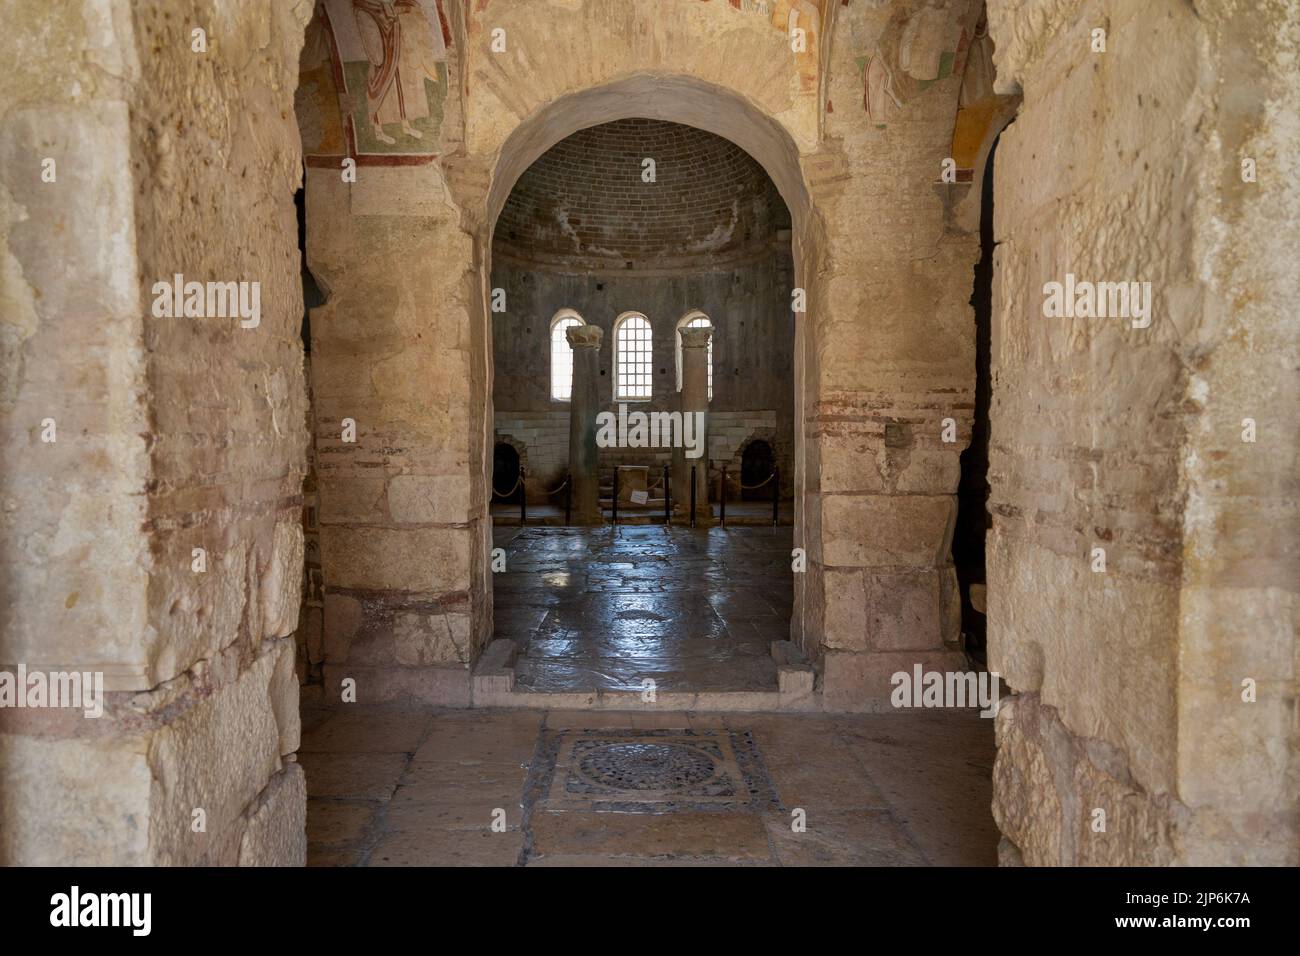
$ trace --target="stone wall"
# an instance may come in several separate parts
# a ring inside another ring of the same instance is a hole
[[[994,524],[989,541],[989,662],[1017,692],[999,716],[994,811],[1005,836],[1004,859],[1035,864],[1292,863],[1300,859],[1295,827],[1294,639],[1295,541],[1295,423],[1281,408],[1294,406],[1296,343],[1282,331],[1296,293],[1295,269],[1267,239],[1300,202],[1287,162],[1297,144],[1294,5],[1201,5],[1063,0],[1048,4],[990,3],[1000,89],[1023,88],[1024,108],[1001,140],[996,171],[991,480]],[[1047,317],[1044,283],[1065,282],[1067,272],[1084,281],[1149,281],[1153,304],[1148,328],[1125,318]],[[1257,183],[1242,183],[1241,160],[1251,155],[1261,164]],[[1243,418],[1256,418],[1264,438],[1242,442]],[[1258,681],[1256,703],[1242,700],[1245,679]],[[1092,51],[1092,30],[1105,30],[1106,52]]]
[[[359,699],[389,699],[410,696],[468,703],[468,668],[491,633],[486,566],[486,435],[478,428],[474,394],[485,395],[484,343],[471,338],[466,291],[475,285],[471,243],[460,229],[436,167],[418,169],[365,168],[351,189],[334,170],[308,169],[308,259],[313,272],[330,292],[328,301],[313,312],[312,334],[321,561],[324,584],[324,676],[327,699],[337,699],[343,679],[355,680]]]
[[[802,630],[804,649],[822,665],[826,705],[846,709],[887,708],[890,675],[919,663],[927,669],[965,670],[963,657],[950,650],[960,629],[960,601],[950,553],[962,450],[969,440],[974,396],[974,321],[969,302],[979,241],[974,229],[955,228],[947,212],[951,199],[941,180],[944,159],[950,158],[957,99],[980,4],[948,4],[938,26],[914,3],[838,7],[828,59],[823,151],[804,163],[814,181],[812,194],[826,225],[826,266],[809,277],[808,349],[804,358],[807,401],[804,411],[804,506],[796,521],[796,543],[806,546],[811,572],[796,578],[796,630]],[[921,25],[905,65],[904,38]],[[951,420],[952,441],[944,441],[945,420]]]
[[[724,270],[711,267],[703,257],[696,272],[651,269],[652,274],[596,272],[587,274],[557,273],[553,264],[529,265],[515,259],[494,258],[493,287],[505,290],[507,310],[493,316],[495,433],[515,439],[528,448],[529,492],[540,502],[542,490],[557,486],[568,465],[568,404],[550,399],[550,319],[562,308],[571,308],[605,331],[600,357],[603,410],[618,412],[611,396],[615,319],[625,311],[643,312],[652,326],[654,367],[652,399],[628,405],[634,411],[677,409],[676,329],[683,316],[698,308],[713,322],[713,397],[710,403],[710,445],[724,423],[731,428],[726,440],[734,445],[748,436],[734,434],[733,422],[765,412],[775,418],[771,425],[784,456],[779,464],[792,476],[794,370],[793,365],[793,324],[788,307],[793,268],[787,249],[769,247]],[[671,457],[667,450],[606,448],[599,451],[600,468],[607,480],[616,464],[664,464]],[[715,468],[734,454],[734,446],[724,454],[707,453]]]
[[[600,326],[605,333],[600,351],[601,399],[613,406],[614,324],[619,316],[630,311],[644,315],[652,327],[653,382],[651,399],[636,406],[656,410],[677,407],[677,325],[688,313],[699,310],[713,323],[713,395],[709,408],[718,411],[742,411],[752,408],[780,408],[792,431],[794,322],[789,311],[791,268],[789,252],[769,248],[750,262],[723,270],[709,269],[702,262],[699,272],[669,272],[645,276],[603,273],[588,274],[558,273],[536,265],[494,260],[492,287],[505,290],[506,310],[492,316],[494,363],[493,402],[499,413],[562,409],[565,405],[550,399],[550,322],[561,309],[573,308],[587,324]]]
[[[504,442],[512,445],[520,455],[521,463],[526,468],[526,486],[529,503],[559,503],[558,495],[554,502],[545,492],[559,486],[568,470],[569,418],[567,406],[545,411],[496,412],[494,419],[494,442]],[[494,476],[495,486],[504,492],[513,486],[514,476]]]
[[[108,692],[104,717],[86,719],[78,709],[29,709],[0,711],[0,764],[6,769],[0,816],[0,862],[7,864],[302,864],[305,852],[303,774],[294,760],[299,727],[292,641],[301,597],[300,489],[306,436],[293,192],[301,172],[290,94],[309,5],[238,6],[200,2],[181,18],[169,2],[112,2],[25,6],[0,41],[9,60],[27,65],[1,83],[3,165],[3,438],[6,456],[1,564],[0,663],[33,671],[102,672]],[[154,284],[181,274],[185,281],[260,282],[261,321],[243,328],[238,317],[158,317]],[[44,158],[54,159],[55,179],[41,180]],[[195,51],[194,28],[204,29],[207,48]],[[55,422],[54,441],[41,440],[46,418]]]
[[[496,440],[511,444],[520,454],[525,467],[529,502],[562,505],[561,495],[548,496],[546,492],[560,486],[568,469],[568,411],[497,413],[495,417]],[[791,431],[779,425],[779,415],[775,409],[757,409],[743,412],[710,411],[707,459],[711,477],[711,494],[716,494],[716,483],[722,467],[726,466],[732,479],[730,500],[734,500],[745,446],[752,440],[762,439],[772,447],[777,465],[787,477],[792,474]],[[651,467],[651,483],[655,481],[665,465],[671,464],[671,452],[665,449],[601,449],[600,472],[602,484],[612,482],[612,469],[619,465],[647,465]],[[499,476],[495,483],[503,492],[513,485],[513,477]],[[788,479],[783,477],[784,497],[789,497]]]

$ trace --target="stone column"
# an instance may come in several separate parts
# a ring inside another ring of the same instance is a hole
[[[604,331],[593,324],[567,328],[566,337],[573,353],[573,369],[570,405],[569,468],[572,483],[572,523],[582,525],[593,525],[603,523],[599,505],[599,486],[597,470],[597,415],[600,407],[599,384],[599,353]]]
[[[692,427],[692,436],[701,452],[698,458],[688,457],[682,447],[675,447],[673,454],[674,473],[673,478],[674,514],[689,518],[690,506],[690,481],[691,467],[695,465],[696,499],[696,526],[712,523],[712,511],[708,498],[708,449],[707,430],[708,408],[708,351],[712,330],[708,327],[678,329],[682,344],[682,385],[679,400],[684,432],[687,427],[687,418],[701,412],[699,429]]]

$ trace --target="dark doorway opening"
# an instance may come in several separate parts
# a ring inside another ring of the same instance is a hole
[[[775,465],[775,456],[769,443],[760,439],[752,440],[746,447],[742,455],[741,480],[741,498],[745,501],[771,500],[771,490],[764,484],[772,472]]]
[[[310,354],[311,350],[310,319],[310,310],[324,304],[327,299],[307,265],[306,246],[306,221],[305,188],[299,188],[295,194],[295,205],[297,214],[298,238],[301,277],[303,292],[304,308],[301,326],[301,337],[304,351]]]
[[[961,472],[958,493],[958,515],[954,535],[952,552],[962,598],[962,628],[966,650],[982,663],[986,657],[986,597],[985,536],[992,523],[987,504],[990,488],[988,481],[991,383],[991,341],[993,262],[996,245],[993,226],[995,156],[998,143],[996,138],[990,148],[981,184],[980,259],[975,267],[972,302],[976,326],[976,377],[975,404],[971,443],[961,455]]]
[[[524,489],[520,480],[520,457],[518,451],[507,442],[497,442],[494,447],[492,488],[494,492],[494,501],[519,503],[524,493]]]

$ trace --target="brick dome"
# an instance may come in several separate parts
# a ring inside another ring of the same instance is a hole
[[[515,185],[498,220],[494,236],[495,253],[533,262],[639,269],[699,266],[706,261],[742,258],[748,250],[768,247],[778,231],[789,228],[789,212],[765,170],[740,147],[709,132],[675,123],[639,118],[611,122],[582,130],[557,143],[526,170]],[[654,159],[654,181],[642,179],[645,159]]]

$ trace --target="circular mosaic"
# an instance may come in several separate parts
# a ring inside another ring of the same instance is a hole
[[[689,746],[660,743],[613,743],[594,748],[581,757],[579,771],[592,782],[615,789],[644,791],[649,790],[673,791],[695,786],[711,779],[715,773],[715,762],[708,754]]]

